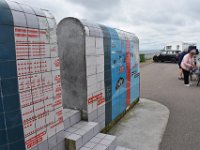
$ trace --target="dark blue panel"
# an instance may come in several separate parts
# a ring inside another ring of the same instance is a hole
[[[0,144],[0,150],[9,150],[8,145],[3,145],[1,146]]]
[[[14,39],[14,37],[11,41],[4,43],[0,43],[0,60],[16,60],[15,46]],[[1,38],[1,34],[0,36]]]
[[[15,42],[14,39],[14,27],[12,26],[4,25],[0,25],[0,44],[2,44],[12,42],[14,43]]]
[[[4,8],[0,7],[0,25],[8,25],[13,26],[13,20],[11,11],[7,8]]]
[[[106,113],[105,118],[105,124],[108,125],[112,120],[112,101],[110,100],[111,101],[107,101],[105,105],[105,115]]]
[[[5,145],[7,144],[7,140],[6,131],[4,130],[0,130],[0,146]]]
[[[21,7],[20,7],[18,3],[10,1],[7,1],[7,3],[10,9],[12,10],[23,11]]]
[[[8,5],[5,0],[0,0],[0,9],[5,8],[9,9]]]
[[[2,95],[0,101],[0,112],[6,112],[5,115],[5,119],[1,117],[0,122],[0,123],[5,122],[6,122],[6,128],[7,128],[6,132],[2,130],[0,130],[0,150],[25,150],[24,145],[25,147],[24,140],[20,140],[20,139],[24,139],[24,135],[23,131],[21,114],[19,110],[20,106],[19,105],[19,100],[18,91],[18,85],[16,67],[16,58],[15,45],[14,30],[14,26],[13,17],[10,9],[5,1],[6,0],[0,0],[0,69],[1,85],[0,89],[2,93]],[[0,128],[4,127],[1,123]],[[8,79],[2,79],[2,77],[6,78]],[[14,110],[18,109],[18,111]],[[9,112],[12,111],[12,113]],[[4,106],[3,108],[1,107]],[[4,145],[1,144],[3,143]]]
[[[4,25],[2,24],[7,25],[13,25],[14,23],[13,24],[13,19],[12,14],[8,5],[5,0],[0,0],[0,25]],[[0,33],[0,36],[4,36],[5,35],[1,35]]]
[[[5,113],[5,117],[6,123],[8,130],[9,128],[13,128],[13,127],[21,125],[22,123],[21,113],[20,110],[16,110],[18,111],[8,112],[10,113]]]
[[[3,107],[3,98],[1,94],[1,92],[0,93],[0,113],[4,112]],[[0,86],[0,91],[1,91],[1,87]]]
[[[17,78],[12,78],[8,79],[5,79],[1,80],[1,85],[3,96],[7,96],[17,94],[18,92],[18,83]]]
[[[19,95],[17,94],[15,95],[7,96],[3,97],[4,111],[7,112],[15,111],[20,110],[20,108]]]
[[[20,126],[19,126],[12,128],[11,128],[7,130],[8,138],[8,142],[11,143],[18,141],[19,141],[19,140],[24,138],[23,128],[21,124]]]
[[[0,130],[6,129],[5,128],[5,121],[4,114],[2,113],[0,113]]]
[[[103,34],[104,57],[104,70],[105,82],[104,80],[105,88],[105,100],[106,102],[105,107],[106,111],[105,120],[106,125],[108,125],[112,120],[112,90],[112,86],[111,69],[111,62],[110,64],[111,58],[111,37],[108,28],[104,26],[100,26],[102,30]]]
[[[10,78],[16,77],[17,76],[17,72],[16,61],[0,61],[0,71],[1,79]]]
[[[9,145],[9,150],[25,150],[24,140],[22,140],[24,139],[20,140],[16,142]]]

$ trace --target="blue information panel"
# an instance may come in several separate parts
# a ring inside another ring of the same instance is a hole
[[[140,82],[139,75],[139,61],[137,60],[138,56],[138,50],[137,45],[134,45],[134,43],[133,39],[130,39],[130,36],[126,36],[126,34],[124,31],[124,37],[119,37],[122,35],[119,35],[119,31],[113,28],[103,26],[100,28],[102,28],[104,35],[104,39],[105,71],[105,85],[106,113],[106,124],[110,123],[110,122],[116,118],[126,110],[126,108],[130,106],[133,102],[139,98],[139,91],[140,85],[139,87]],[[107,76],[108,78],[111,74],[111,80],[107,81]],[[111,89],[109,88],[112,87]]]

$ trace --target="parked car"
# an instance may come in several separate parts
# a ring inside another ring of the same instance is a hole
[[[157,55],[154,55],[153,60],[155,62],[168,62],[177,63],[178,61],[178,56],[181,51],[177,50],[164,50],[166,51],[161,51],[161,53]]]

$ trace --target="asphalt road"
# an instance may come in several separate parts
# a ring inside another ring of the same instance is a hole
[[[182,81],[178,80],[177,72],[179,67],[175,64],[163,63],[154,63],[141,67],[141,97],[151,99],[157,101],[166,106],[167,106],[170,111],[170,115],[167,127],[160,145],[160,150],[200,150],[200,87],[196,87],[196,85],[189,87],[185,87]]]

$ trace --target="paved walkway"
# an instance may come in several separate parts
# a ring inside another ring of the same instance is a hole
[[[170,115],[168,124],[160,146],[160,150],[200,150],[200,87],[193,86],[191,87],[186,87],[183,85],[183,81],[179,81],[177,78],[177,72],[178,66],[175,64],[159,63],[155,63],[146,66],[141,69],[141,96],[147,98],[155,100],[163,104],[168,107],[170,111]]]
[[[125,117],[121,119],[119,123],[111,129],[110,134],[118,136],[117,137],[117,144],[121,146],[129,148],[133,150],[158,150],[159,146],[160,143],[166,127],[169,116],[169,109],[157,102],[152,101],[145,99],[141,99],[141,101],[136,105],[134,109],[127,113]]]

